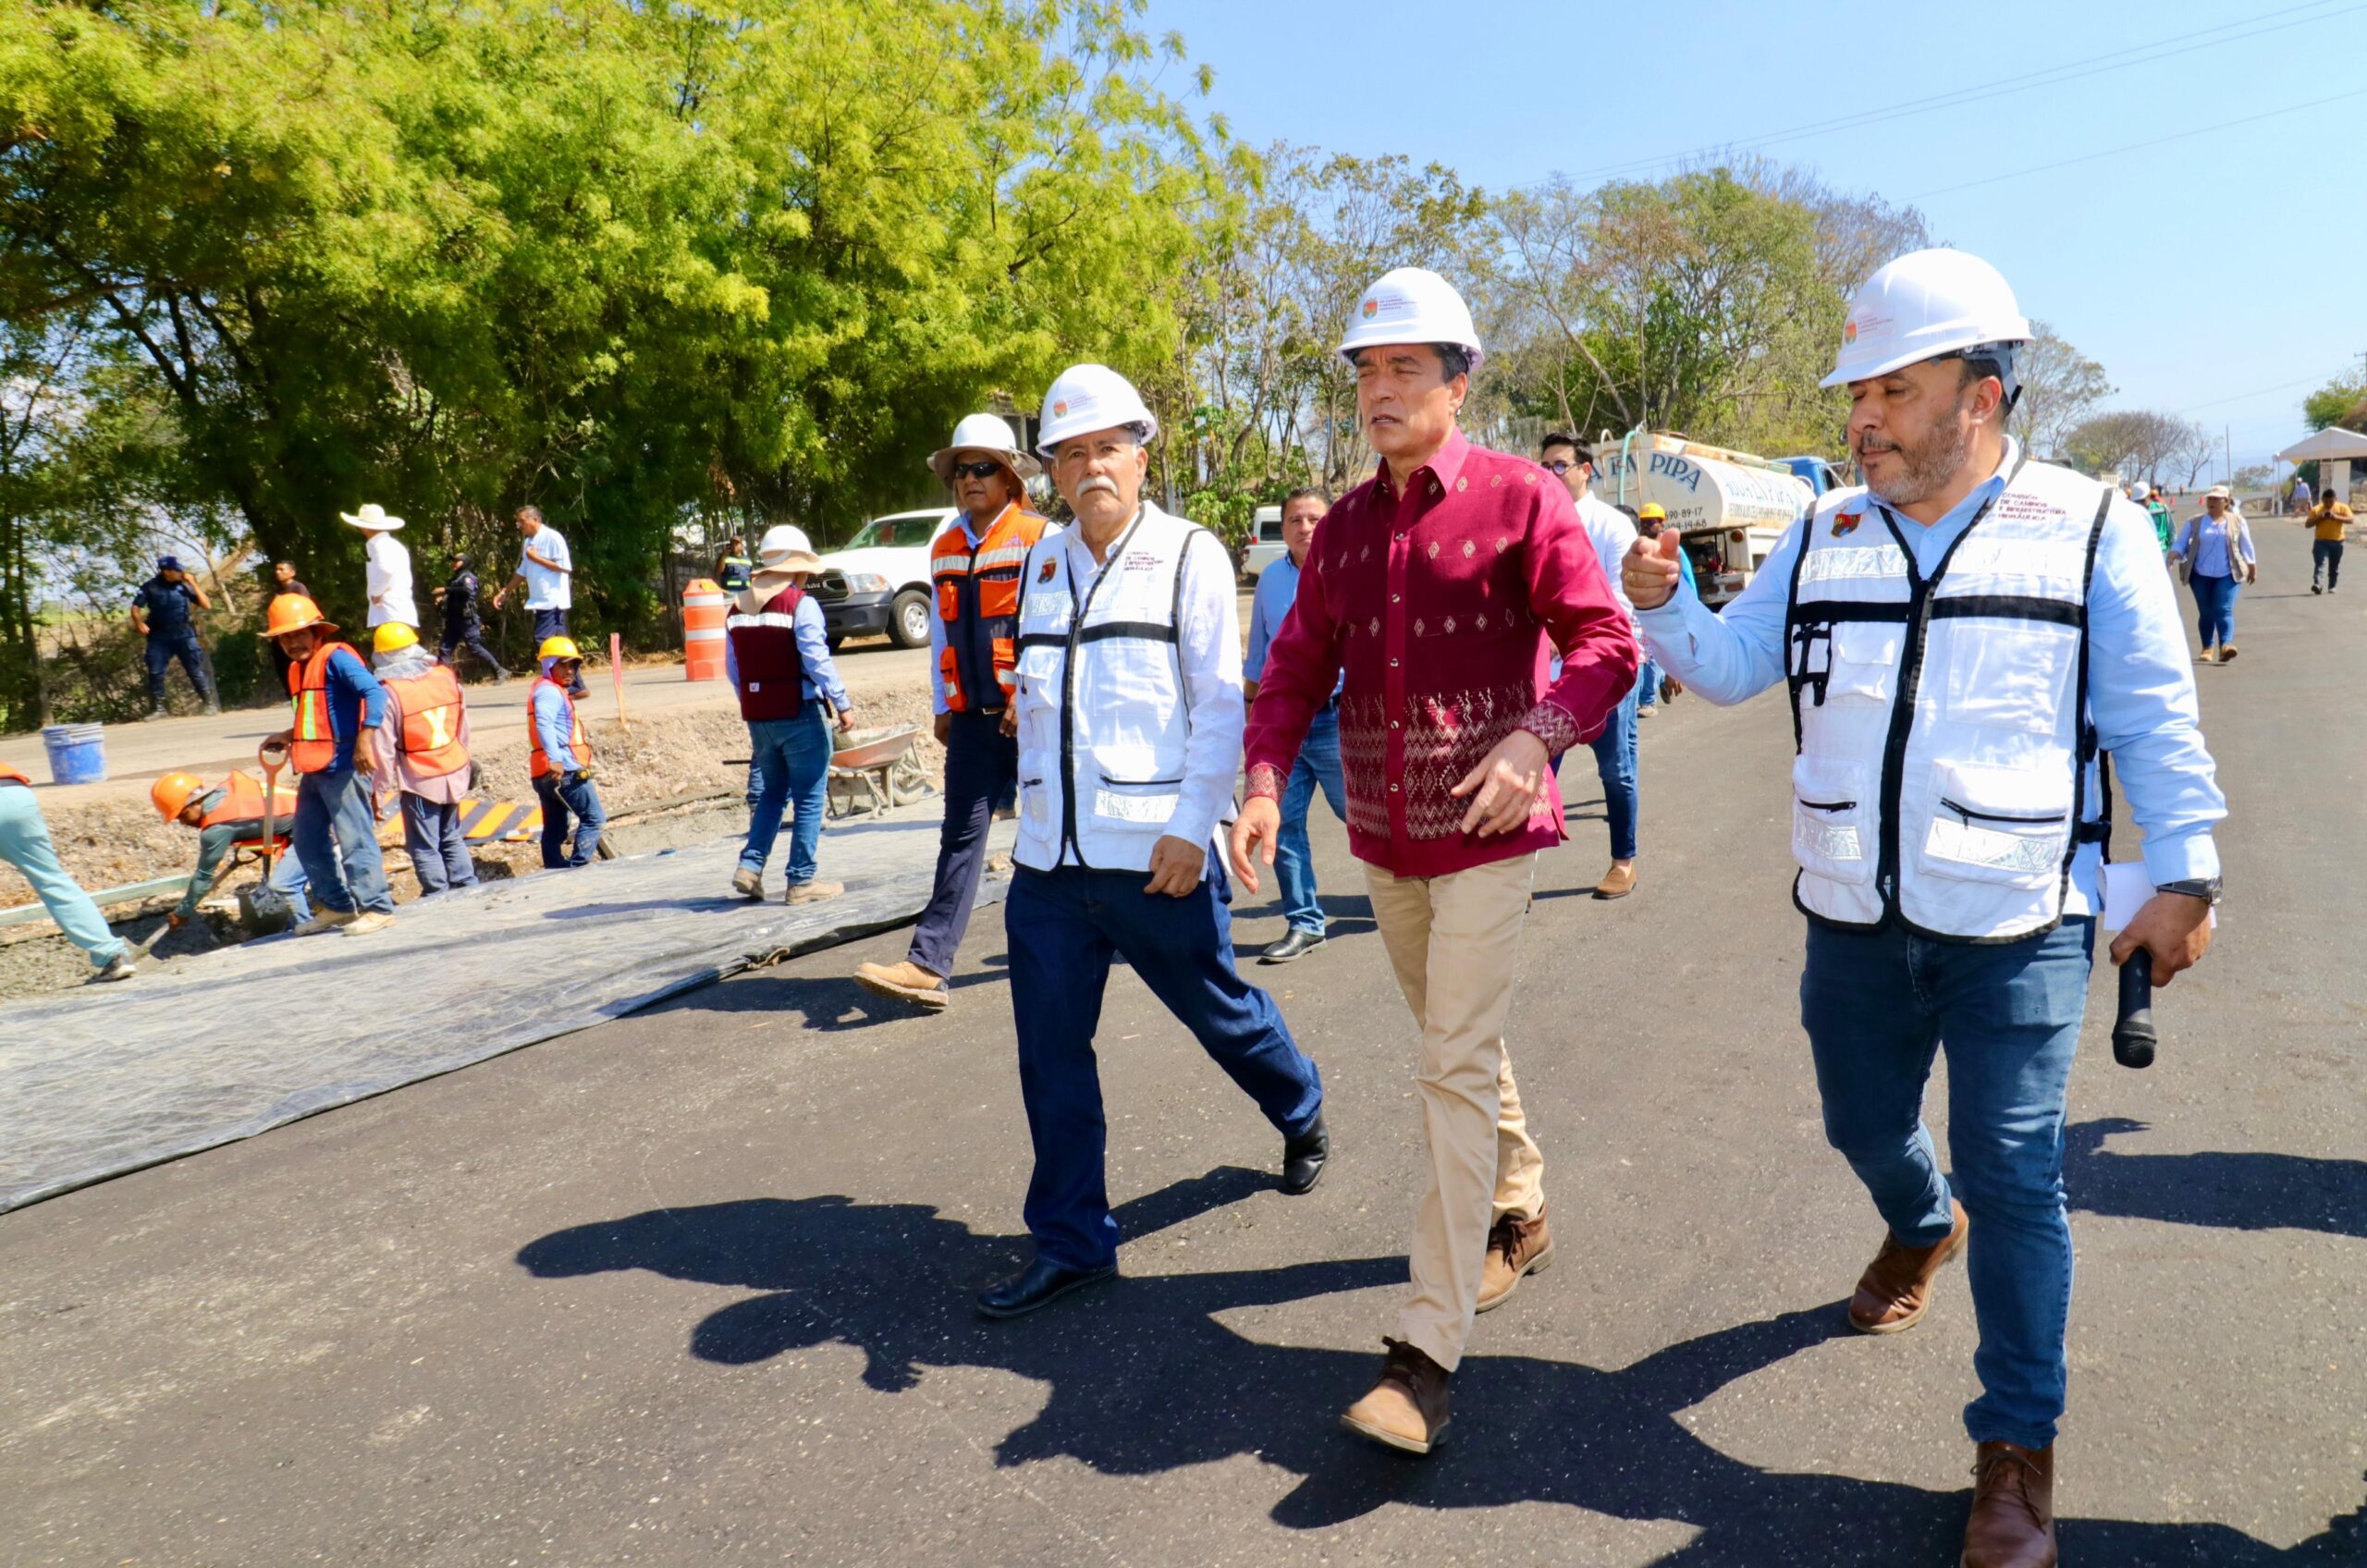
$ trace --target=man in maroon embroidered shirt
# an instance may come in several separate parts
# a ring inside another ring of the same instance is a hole
[[[1338,709],[1351,849],[1364,862],[1376,920],[1423,1039],[1417,1076],[1432,1171],[1410,1250],[1412,1287],[1379,1383],[1343,1417],[1351,1428],[1394,1447],[1427,1453],[1446,1431],[1448,1386],[1474,1319],[1550,1259],[1539,1152],[1527,1129],[1502,1039],[1536,851],[1564,838],[1562,806],[1548,758],[1599,731],[1635,678],[1639,656],[1632,631],[1564,488],[1532,461],[1471,445],[1454,423],[1483,353],[1463,300],[1437,275],[1410,267],[1387,274],[1365,293],[1341,351],[1355,369],[1360,419],[1381,464],[1325,515],[1307,555],[1292,614],[1272,644],[1246,733],[1249,796],[1231,838],[1235,872],[1252,892],[1275,852],[1281,792],[1309,722],[1345,669]],[[1548,685],[1549,656],[1559,651],[1564,673]]]

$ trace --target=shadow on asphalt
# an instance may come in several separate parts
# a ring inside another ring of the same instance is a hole
[[[2167,1155],[2123,1154],[2103,1147],[2108,1136],[2146,1132],[2149,1124],[2125,1118],[2103,1118],[2071,1125],[2066,1130],[2065,1181],[2073,1208],[2101,1215],[2246,1231],[2288,1228],[2367,1239],[2367,1161],[2252,1152],[2210,1151]]]
[[[1632,1520],[1681,1520],[1699,1532],[1661,1568],[1763,1568],[1771,1562],[1864,1565],[1954,1561],[1966,1495],[1838,1476],[1762,1469],[1733,1459],[1695,1437],[1677,1417],[1726,1385],[1845,1332],[1839,1303],[1792,1311],[1687,1340],[1616,1371],[1521,1356],[1471,1356],[1457,1374],[1455,1439],[1425,1462],[1378,1450],[1339,1432],[1331,1416],[1366,1390],[1380,1356],[1257,1342],[1218,1322],[1219,1312],[1403,1283],[1402,1257],[1326,1260],[1254,1271],[1127,1278],[1015,1323],[986,1324],[971,1312],[971,1295],[1021,1261],[1024,1239],[978,1234],[926,1207],[821,1195],[657,1210],[559,1231],[523,1246],[516,1261],[546,1280],[633,1268],[742,1293],[690,1329],[692,1354],[734,1366],[833,1342],[863,1352],[865,1385],[889,1395],[915,1389],[929,1366],[991,1367],[1049,1387],[1042,1413],[1001,1438],[994,1452],[1000,1465],[1070,1457],[1106,1476],[1147,1476],[1249,1454],[1301,1478],[1270,1513],[1279,1525],[1315,1530],[1394,1505],[1447,1510],[1544,1501]],[[2067,1519],[2059,1526],[2066,1561],[2127,1567],[2173,1563],[2255,1568],[2356,1562],[2367,1542],[2367,1506],[2288,1550],[2221,1525]],[[1225,1166],[1120,1207],[1116,1218],[1129,1240],[1271,1191],[1269,1175]]]

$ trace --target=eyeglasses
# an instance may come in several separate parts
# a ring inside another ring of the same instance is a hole
[[[954,463],[950,472],[956,477],[985,479],[1001,472],[1003,464],[992,459],[982,459],[965,463]]]
[[[1557,459],[1542,464],[1548,471],[1558,476],[1564,475],[1573,469],[1582,465],[1575,461],[1564,459]]]

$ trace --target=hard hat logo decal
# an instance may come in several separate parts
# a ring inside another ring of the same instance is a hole
[[[1845,323],[1844,333],[1845,344],[1854,344],[1858,337],[1858,326],[1856,321],[1852,319]]]
[[[1069,405],[1065,399],[1055,403],[1053,410],[1054,417],[1059,418],[1065,417],[1068,411]]]
[[[1377,299],[1368,297],[1362,302],[1362,313],[1367,319],[1370,319],[1377,315],[1379,309],[1379,302]]]

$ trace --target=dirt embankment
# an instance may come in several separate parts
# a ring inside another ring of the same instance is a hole
[[[746,727],[729,710],[699,710],[632,720],[629,729],[608,719],[589,722],[603,803],[616,823],[610,832],[620,853],[644,852],[745,831],[745,808],[730,799],[681,803],[685,797],[741,794],[746,787]],[[113,800],[56,807],[44,813],[61,863],[85,889],[106,889],[188,873],[194,865],[198,837],[189,829],[163,822],[145,802]],[[57,988],[88,977],[88,961],[48,925],[19,933],[0,932],[0,998]],[[243,868],[216,887],[199,923],[162,939],[154,952],[162,960],[237,940],[235,892],[255,880],[252,869]],[[942,752],[930,736],[927,695],[866,694],[861,715],[865,727],[918,724],[917,753],[932,782],[942,782]],[[476,750],[480,796],[532,802],[523,740],[505,734]],[[492,879],[539,872],[540,846],[531,841],[478,846],[473,855],[481,876]],[[169,899],[109,911],[117,933],[139,941],[156,929]],[[399,839],[386,853],[397,903],[417,898],[418,886]],[[0,908],[31,902],[33,895],[20,877],[0,875]]]

